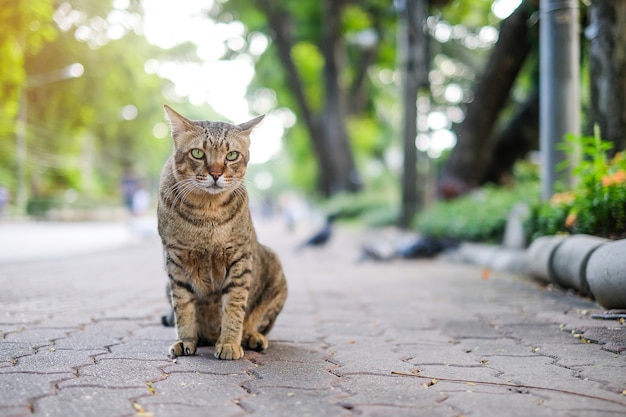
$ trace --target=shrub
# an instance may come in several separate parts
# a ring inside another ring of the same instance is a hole
[[[626,238],[626,156],[622,153],[617,153],[610,161],[606,156],[613,144],[603,141],[597,135],[593,137],[567,137],[563,148],[570,157],[579,151],[582,159],[571,171],[577,181],[570,191],[555,194],[548,203],[534,205],[527,225],[527,229],[532,238],[559,233],[584,233],[613,239]]]
[[[520,202],[530,202],[539,199],[539,183],[535,180],[518,183],[511,187],[505,187],[487,186],[455,200],[438,202],[417,216],[415,225],[419,232],[425,235],[436,237],[442,237],[470,241],[476,241],[499,242],[502,238],[508,217],[513,207]]]

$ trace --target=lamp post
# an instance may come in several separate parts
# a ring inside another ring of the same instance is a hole
[[[37,87],[69,79],[82,77],[85,68],[79,63],[74,63],[60,69],[37,75],[30,77],[22,89],[20,98],[19,111],[17,119],[15,143],[16,147],[17,180],[16,197],[16,206],[19,214],[25,214],[28,200],[28,187],[26,182],[27,136],[27,118],[28,110],[27,89]]]
[[[556,146],[562,141],[564,134],[569,133],[576,135],[580,133],[579,40],[579,6],[577,0],[542,0],[540,4],[540,137],[542,200],[549,200],[554,191],[554,184],[559,178],[556,167],[561,161],[565,160],[565,155]],[[567,178],[565,172],[560,179]]]

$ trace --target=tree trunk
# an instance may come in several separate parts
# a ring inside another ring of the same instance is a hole
[[[326,173],[326,181],[321,184],[324,195],[329,196],[342,191],[356,191],[361,188],[360,179],[352,155],[345,123],[345,112],[340,81],[340,60],[342,55],[341,14],[344,2],[337,0],[324,0],[324,26],[322,32],[321,50],[324,57],[324,80],[325,102],[321,130],[323,134],[322,139],[325,146],[322,150],[325,158],[329,161],[330,171]]]
[[[484,176],[481,180],[481,184],[486,182],[501,183],[508,177],[512,175],[512,170],[516,161],[523,158],[532,150],[538,149],[539,145],[539,94],[538,90],[532,91],[524,102],[520,104],[514,116],[509,122],[494,138],[494,146],[492,147],[490,161],[485,170]]]
[[[590,70],[590,84],[591,105],[589,119],[591,125],[598,123],[602,139],[615,143],[612,153],[626,149],[626,52],[624,45],[626,41],[626,2],[620,1],[593,0],[589,8],[589,16],[590,24],[586,31],[586,35],[590,38],[589,54]]]
[[[398,221],[400,227],[405,228],[409,227],[416,212],[421,203],[418,191],[417,158],[417,150],[415,144],[415,140],[417,133],[417,107],[416,103],[419,88],[428,84],[428,58],[427,37],[423,28],[427,13],[427,0],[407,0],[405,5],[406,9],[400,10],[402,22],[399,32],[402,57],[403,61],[403,109],[404,109],[402,134],[403,138],[403,151],[402,202],[400,214]]]
[[[325,105],[321,115],[314,114],[307,101],[302,82],[291,54],[294,41],[291,27],[292,23],[291,16],[278,1],[268,0],[258,1],[260,10],[266,15],[270,27],[274,32],[278,56],[287,75],[287,80],[299,107],[298,115],[302,118],[312,143],[318,165],[318,192],[327,197],[342,191],[355,191],[360,189],[360,179],[353,159],[344,119],[345,113],[342,104],[342,91],[339,82],[339,65],[337,57],[337,50],[341,45],[341,11],[344,1],[325,0],[325,17],[321,51],[325,58],[324,71]]]
[[[500,111],[505,105],[514,82],[532,46],[528,33],[528,18],[536,9],[533,1],[525,0],[512,15],[501,22],[500,36],[489,57],[484,71],[476,83],[474,89],[474,100],[468,104],[464,121],[456,127],[458,142],[445,166],[443,179],[439,186],[439,192],[443,198],[453,198],[480,184],[490,157],[492,131]]]

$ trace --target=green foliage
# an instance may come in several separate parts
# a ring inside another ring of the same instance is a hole
[[[417,216],[415,226],[420,233],[430,236],[451,238],[459,240],[497,242],[501,241],[504,231],[507,219],[513,207],[520,202],[527,202],[539,199],[539,184],[535,181],[524,181],[511,188],[488,186],[455,200],[438,202]]]
[[[398,210],[389,204],[390,201],[398,201],[399,195],[398,188],[394,185],[390,187],[388,183],[386,187],[370,187],[359,193],[341,193],[334,196],[325,202],[323,206],[325,212],[336,215],[343,221],[348,220],[357,222],[372,227],[378,227],[391,225],[397,222],[398,214]]]
[[[294,45],[291,52],[293,59],[297,66],[299,74],[305,87],[304,89],[309,105],[312,110],[318,111],[322,108],[323,102],[323,85],[322,72],[324,60],[317,46],[310,42],[302,41]]]
[[[472,1],[462,0],[453,0],[445,7],[444,12],[447,20],[453,24],[462,24],[468,27],[479,27],[497,23],[497,18],[492,14],[491,7],[494,1],[490,0],[476,0]]]
[[[298,101],[290,77],[281,61],[278,48],[285,46],[273,39],[267,50],[255,63],[255,77],[249,90],[249,96],[253,98],[257,89],[272,89],[275,93],[277,108],[286,107],[298,115],[297,123],[286,131],[285,141],[294,185],[309,191],[315,190],[318,184],[319,168],[309,132],[304,122],[305,111],[312,116],[314,123],[323,124],[323,108],[325,103],[324,80],[323,32],[325,3],[314,0],[275,2],[230,0],[221,5],[219,16],[238,19],[245,24],[249,33],[256,30],[269,36],[274,32],[268,20],[274,14],[289,26],[288,34],[289,52],[301,83],[305,101],[304,106]],[[392,3],[384,0],[366,0],[359,2],[342,2],[340,20],[342,37],[334,49],[340,64],[340,86],[349,118],[347,127],[352,151],[359,171],[373,158],[380,160],[382,148],[398,137],[389,120],[381,120],[379,109],[396,115],[397,92],[395,84],[377,82],[379,71],[384,68],[390,70],[396,67],[396,25],[397,15]],[[368,34],[375,40],[371,45],[359,44],[359,35]],[[388,100],[393,95],[393,105],[379,99]]]
[[[536,205],[532,210],[532,215],[526,225],[531,237],[561,233],[582,233],[616,239],[626,237],[626,158],[624,153],[617,153],[611,160],[606,157],[612,146],[610,142],[602,141],[598,135],[591,137],[577,137],[570,135],[566,137],[563,148],[571,159],[578,157],[579,162],[571,171],[577,181],[571,190],[556,194],[552,198],[550,202]],[[567,163],[560,167],[566,167]]]
[[[158,75],[144,72],[144,62],[163,53],[144,38],[136,34],[132,25],[137,22],[138,2],[132,1],[128,10],[113,10],[110,2],[86,0],[58,3],[47,0],[19,1],[8,0],[12,5],[0,9],[0,51],[2,58],[0,71],[0,134],[0,185],[8,185],[13,198],[16,194],[16,185],[15,116],[20,108],[19,95],[23,90],[26,103],[26,157],[24,165],[30,200],[28,208],[33,215],[62,203],[67,189],[76,190],[79,200],[119,201],[119,182],[124,166],[130,166],[149,185],[157,180],[161,165],[172,148],[169,139],[156,140],[151,132],[156,123],[162,122],[162,91],[165,83]],[[126,14],[123,37],[112,39],[108,37],[106,23],[110,13]],[[63,71],[72,63],[80,63],[85,70],[81,77],[73,78]],[[132,117],[122,117],[122,110],[127,106],[133,106],[137,113]]]
[[[3,0],[0,10],[0,55],[1,59],[0,72],[0,186],[5,185],[11,187],[15,187],[15,164],[13,159],[15,152],[15,120],[18,114],[20,106],[20,98],[26,78],[26,73],[24,64],[27,56],[38,53],[45,43],[52,41],[57,33],[52,21],[53,7],[54,2],[50,0],[34,0],[30,1],[16,0]]]

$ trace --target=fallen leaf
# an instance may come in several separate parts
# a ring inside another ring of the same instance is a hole
[[[439,403],[446,401],[449,397],[443,394],[441,394],[442,396],[435,400],[438,404]]]
[[[426,388],[427,388],[434,385],[438,383],[437,379],[432,378],[431,381],[421,384]]]
[[[137,411],[134,415],[134,416],[139,417],[153,417],[154,413],[145,411],[142,406],[135,402],[132,403],[133,408]]]
[[[491,270],[486,268],[482,270],[481,276],[482,280],[489,280],[491,276]]]
[[[157,394],[156,391],[151,382],[147,382],[146,385],[148,386],[148,390],[153,394],[151,395],[155,395]]]

